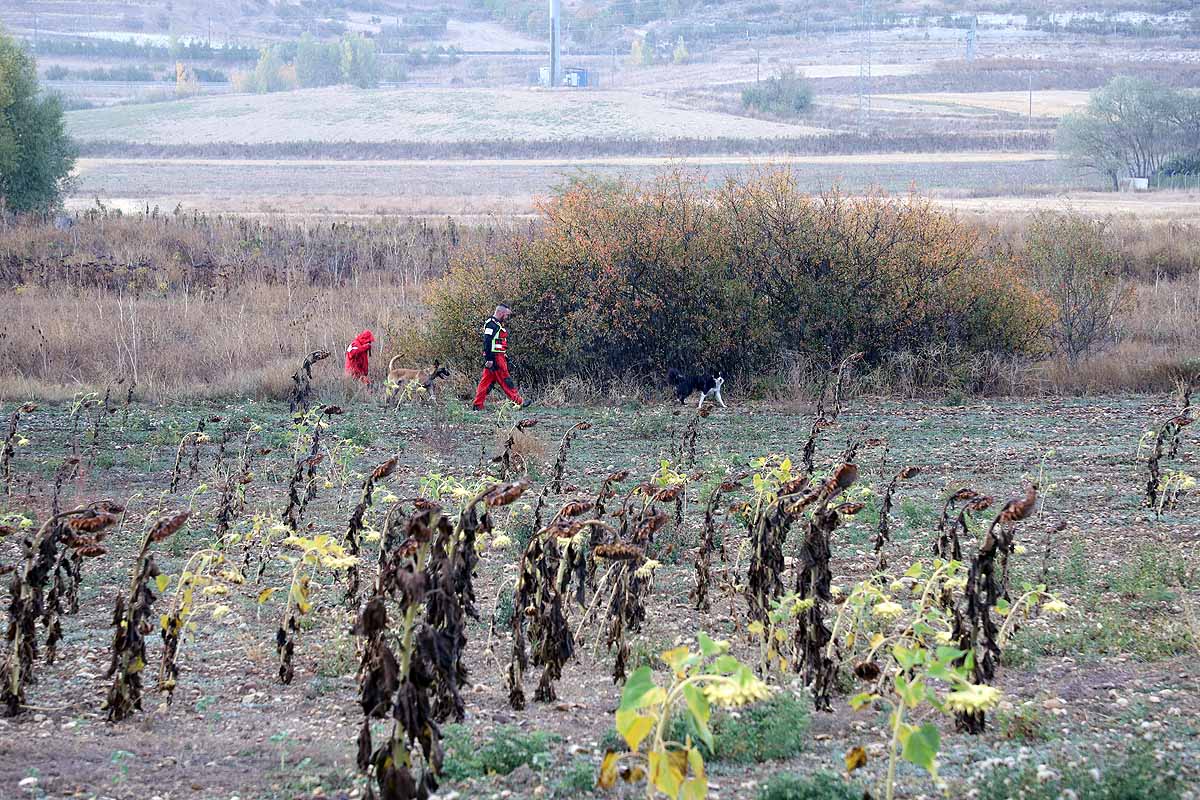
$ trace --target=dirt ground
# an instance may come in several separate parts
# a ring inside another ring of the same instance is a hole
[[[273,638],[281,603],[255,603],[260,589],[286,582],[286,565],[272,559],[259,586],[252,578],[225,600],[234,610],[220,621],[204,618],[182,648],[180,685],[169,707],[153,689],[162,643],[150,637],[145,708],[126,722],[107,724],[102,711],[114,597],[127,589],[134,545],[150,508],[195,508],[186,530],[159,548],[162,572],[177,574],[184,559],[211,539],[215,501],[213,465],[220,431],[229,430],[229,459],[245,440],[272,451],[256,465],[239,531],[255,513],[277,517],[284,502],[293,436],[287,410],[276,403],[249,402],[121,407],[102,417],[97,445],[88,411],[74,435],[68,406],[48,406],[22,419],[8,512],[47,513],[54,474],[75,438],[81,472],[64,486],[64,505],[112,496],[128,506],[123,528],[106,540],[108,555],[85,562],[80,613],[66,618],[59,660],[38,666],[24,715],[0,721],[0,797],[170,798],[361,797],[362,786],[353,765],[358,724],[356,657],[340,589],[325,575],[297,642],[295,680],[280,685]],[[1139,459],[1139,440],[1150,425],[1175,411],[1169,397],[1128,397],[979,402],[952,404],[859,400],[819,442],[817,465],[832,465],[848,438],[883,437],[887,444],[861,452],[862,483],[877,488],[903,464],[923,470],[897,497],[889,559],[896,571],[927,554],[943,497],[964,484],[1004,499],[1035,479],[1043,485],[1043,506],[1017,533],[1026,550],[1014,564],[1018,580],[1045,580],[1073,609],[1064,620],[1032,618],[1008,645],[998,678],[1005,702],[982,737],[959,734],[942,718],[941,772],[953,797],[965,797],[985,769],[996,761],[1035,765],[1068,758],[1102,766],[1138,739],[1190,781],[1200,781],[1200,686],[1193,666],[1198,644],[1185,610],[1200,607],[1200,586],[1193,573],[1178,583],[1175,568],[1195,564],[1200,535],[1194,490],[1159,519],[1140,506],[1147,467]],[[598,765],[620,691],[610,680],[611,660],[589,627],[559,687],[560,702],[511,711],[504,680],[509,644],[503,627],[489,639],[489,620],[509,589],[519,553],[514,545],[483,552],[477,580],[482,620],[469,626],[467,729],[480,736],[501,726],[554,733],[547,757],[506,777],[479,777],[443,786],[444,797],[587,797],[583,788],[565,789],[562,776]],[[401,461],[386,487],[400,497],[413,496],[429,473],[471,476],[496,446],[496,410],[476,416],[453,399],[437,407],[410,405],[391,413],[374,401],[355,400],[327,432],[326,480],[304,519],[313,531],[341,535],[362,475],[392,453]],[[562,501],[592,494],[602,475],[625,466],[643,480],[671,455],[691,412],[630,402],[620,406],[537,408],[536,445],[528,450],[536,491],[547,474],[561,435],[578,420],[591,421],[570,452]],[[711,613],[696,612],[688,601],[702,508],[693,488],[682,527],[660,540],[660,567],[634,651],[652,656],[702,631],[731,640],[738,656],[754,660],[755,646],[744,631],[744,599],[716,588]],[[817,712],[800,753],[758,765],[710,764],[714,798],[753,798],[760,784],[773,773],[840,770],[845,750],[864,744],[870,760],[854,777],[871,786],[884,771],[885,713],[852,713],[841,695],[830,714]],[[811,419],[806,405],[734,402],[700,427],[695,468],[711,477],[757,456],[799,456]],[[863,515],[834,534],[834,581],[844,585],[868,575],[873,521]],[[214,419],[196,471],[173,495],[167,489],[180,437],[201,419]],[[900,797],[937,797],[929,778],[906,765],[900,769]],[[1200,447],[1192,434],[1170,468],[1195,471]],[[516,538],[530,511],[519,504],[496,521]],[[0,540],[0,564],[18,560],[16,536]],[[729,527],[726,552],[737,553],[741,528]],[[776,678],[777,691],[798,691],[794,677]],[[1006,723],[1018,711],[1034,730]],[[792,536],[784,549],[790,561],[798,544]]]

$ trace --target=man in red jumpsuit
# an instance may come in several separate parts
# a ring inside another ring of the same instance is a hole
[[[484,368],[474,401],[474,409],[482,410],[488,393],[494,385],[498,385],[506,396],[513,402],[524,407],[530,403],[523,401],[510,376],[506,359],[507,347],[507,331],[503,324],[511,315],[511,309],[503,303],[497,306],[493,314],[485,323],[481,332]]]
[[[368,369],[369,353],[374,342],[373,333],[369,330],[363,330],[347,348],[345,362],[345,371],[348,376],[360,381],[365,384],[369,384]]]

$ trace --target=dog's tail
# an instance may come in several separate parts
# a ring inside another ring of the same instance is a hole
[[[397,354],[390,359],[388,366],[388,370],[389,372],[394,368],[396,361],[402,357],[401,354]]]

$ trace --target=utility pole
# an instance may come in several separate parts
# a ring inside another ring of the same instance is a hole
[[[870,85],[872,62],[872,42],[871,38],[872,18],[872,0],[862,0],[861,9],[862,45],[858,93],[859,105],[859,122],[860,132],[865,131],[871,113],[871,89]]]
[[[561,7],[560,0],[549,0],[550,28],[550,67],[549,78],[551,87],[558,87],[561,82],[560,43],[560,19]]]
[[[1029,75],[1028,92],[1028,116],[1030,125],[1032,125],[1032,116],[1033,104],[1032,91],[1033,75],[1031,71]]]

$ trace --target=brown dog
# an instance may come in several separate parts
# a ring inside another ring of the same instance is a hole
[[[448,377],[451,373],[436,360],[433,367],[428,369],[396,368],[395,363],[401,356],[397,355],[390,359],[387,376],[387,388],[385,397],[389,398],[401,391],[411,383],[415,382],[425,389],[432,401],[434,397],[434,385],[437,380]]]

